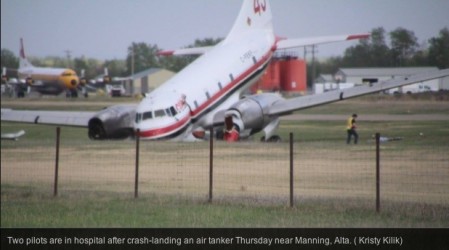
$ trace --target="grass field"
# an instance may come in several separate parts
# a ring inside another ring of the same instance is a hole
[[[254,205],[249,202],[245,203],[215,202],[211,204],[203,201],[170,196],[148,196],[135,199],[128,196],[104,192],[72,192],[61,195],[56,199],[41,191],[31,187],[2,186],[2,227],[23,227],[27,228],[58,227],[135,227],[139,228],[158,227],[305,227],[432,227],[448,227],[448,206],[432,206],[421,204],[390,203],[381,213],[377,214],[371,205],[355,200],[330,199],[322,200],[304,200],[293,208],[280,205]]]
[[[134,199],[134,141],[106,142],[89,141],[86,129],[62,128],[59,197],[53,198],[54,148],[54,128],[48,126],[15,124],[2,122],[2,133],[23,129],[27,131],[25,137],[16,142],[2,140],[1,151],[1,227],[449,227],[449,162],[449,132],[448,121],[367,121],[359,124],[360,145],[345,145],[344,121],[282,121],[279,133],[285,141],[291,131],[295,134],[295,208],[288,207],[288,143],[262,144],[255,137],[253,141],[234,144],[216,142],[214,165],[214,199],[212,204],[207,203],[208,187],[208,143],[143,142],[141,146],[141,171],[139,175],[139,199]],[[321,114],[352,113],[349,109],[354,106],[363,107],[364,113],[379,113],[379,110],[391,107],[395,110],[388,114],[448,114],[449,102],[430,100],[406,100],[405,104],[394,99],[375,103],[368,97],[311,109]],[[371,135],[377,131],[389,136],[402,137],[402,141],[388,143],[381,146],[383,160],[382,185],[382,211],[378,215],[374,210],[374,145]],[[76,101],[67,103],[59,100],[38,101],[34,103],[29,102],[25,105],[39,108],[60,106],[92,110],[105,103],[92,101],[90,105]],[[12,101],[1,105],[16,108],[24,104]]]

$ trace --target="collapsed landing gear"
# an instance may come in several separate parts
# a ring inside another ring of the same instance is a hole
[[[273,134],[276,132],[280,122],[278,117],[276,118],[274,118],[263,130],[265,134],[261,139],[262,142],[280,142],[282,141],[280,137],[280,136]],[[269,139],[266,139],[267,138]]]

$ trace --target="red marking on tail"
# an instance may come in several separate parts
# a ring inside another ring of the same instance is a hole
[[[264,13],[266,10],[266,0],[263,0],[263,4],[262,2],[261,4],[259,0],[254,0],[254,11],[257,15],[258,12],[260,16],[261,15],[263,11]]]
[[[370,37],[370,35],[368,34],[361,34],[359,35],[352,35],[348,36],[347,40],[361,39],[365,39]]]

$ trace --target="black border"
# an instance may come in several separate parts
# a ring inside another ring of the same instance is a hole
[[[204,228],[181,228],[177,229],[169,228],[151,228],[147,229],[115,228],[61,229],[29,229],[23,228],[15,229],[1,228],[1,249],[8,249],[449,249],[449,228],[416,229],[394,228],[390,229],[384,228],[345,228],[341,229],[317,228],[215,228],[210,229]],[[173,242],[166,244],[145,244],[137,245],[127,244],[126,239],[145,238],[169,238]],[[272,246],[260,244],[249,244],[237,243],[237,237],[272,240]],[[88,239],[94,241],[96,236],[99,243],[104,239],[104,244],[74,244],[74,238],[81,239]],[[60,238],[63,242],[67,239],[71,240],[72,244],[49,245],[49,238]],[[219,244],[211,244],[208,238],[218,238],[230,241],[232,238],[232,244],[223,243]],[[113,237],[124,238],[125,242],[121,244],[107,244],[108,239]],[[177,244],[174,239],[179,239],[183,241],[188,238],[194,239],[194,244]],[[275,239],[290,239],[292,244],[274,244]],[[47,244],[33,244],[26,246],[26,240],[38,243],[42,236]],[[12,238],[16,239],[24,239],[24,244],[10,244]],[[310,240],[310,244],[295,242],[295,237]],[[206,242],[202,245],[196,242],[200,238]],[[379,245],[375,244],[374,238],[381,240]],[[325,244],[327,237],[332,244]],[[338,237],[341,244],[334,243]]]

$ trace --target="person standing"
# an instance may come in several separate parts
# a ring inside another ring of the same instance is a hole
[[[347,144],[350,144],[352,136],[354,136],[354,144],[357,144],[358,142],[358,134],[356,130],[356,118],[358,117],[357,114],[353,114],[352,116],[348,118],[347,123]]]
[[[232,116],[226,116],[225,119],[225,128],[223,138],[224,141],[230,142],[234,142],[239,140],[239,132],[235,125],[233,124],[233,120]]]

